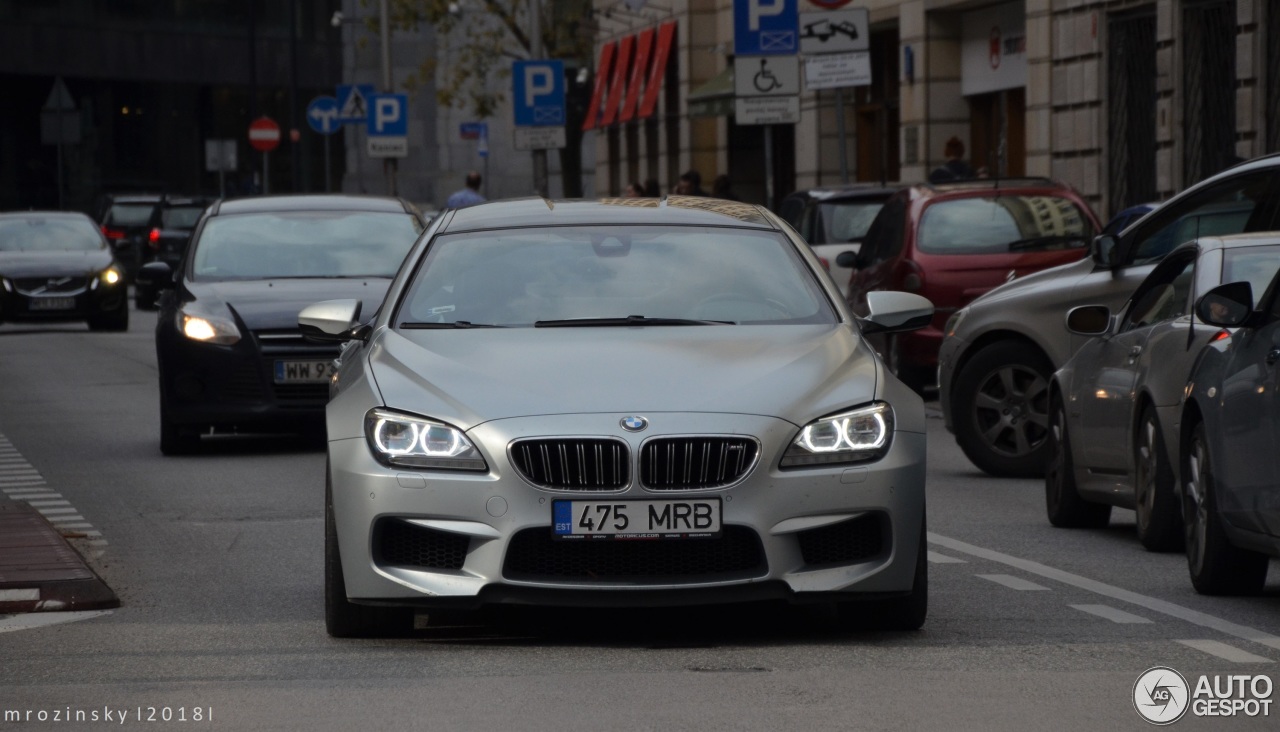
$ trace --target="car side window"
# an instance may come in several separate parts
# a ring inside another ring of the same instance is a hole
[[[1151,325],[1184,316],[1191,311],[1190,297],[1194,278],[1196,258],[1188,257],[1165,263],[1151,273],[1135,294],[1121,326],[1121,332]]]
[[[906,206],[902,199],[895,197],[882,208],[868,230],[859,258],[866,265],[882,262],[897,254],[902,249]]]
[[[1164,207],[1134,234],[1128,243],[1131,264],[1143,264],[1158,261],[1180,244],[1207,235],[1227,235],[1250,231],[1269,230],[1273,213],[1270,206],[1264,204],[1271,192],[1275,173],[1269,170],[1232,178],[1173,205]]]

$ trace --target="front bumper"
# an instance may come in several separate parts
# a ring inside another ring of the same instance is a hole
[[[82,321],[106,315],[127,308],[127,288],[123,281],[107,286],[95,276],[80,278],[67,289],[53,291],[40,295],[29,295],[21,288],[11,283],[10,288],[0,288],[0,322],[53,322]],[[56,309],[41,308],[40,303],[54,300],[61,301]],[[65,303],[69,300],[70,307],[62,307]]]
[[[891,596],[912,590],[924,510],[925,435],[898,431],[888,455],[872,464],[783,471],[776,468],[782,451],[798,430],[793,424],[768,417],[718,414],[660,415],[664,428],[680,435],[752,435],[761,442],[760,459],[754,470],[736,485],[720,490],[658,491],[631,484],[618,492],[545,491],[525,481],[507,459],[506,446],[514,439],[552,435],[598,435],[624,439],[636,455],[644,438],[619,430],[620,414],[588,414],[500,420],[483,424],[467,434],[482,450],[491,470],[482,474],[388,468],[375,461],[363,437],[329,442],[332,500],[347,593],[352,602],[470,608],[491,603],[530,603],[554,605],[619,605],[696,604],[760,599],[823,600]],[[724,530],[721,539],[566,541],[551,540],[552,501],[559,499],[649,500],[720,497]],[[387,541],[417,541],[419,550],[388,549]],[[625,566],[615,577],[609,567]]]
[[[277,384],[274,377],[274,365],[277,360],[333,360],[339,352],[333,345],[308,343],[298,334],[269,334],[275,338],[251,332],[234,345],[226,346],[197,342],[182,336],[171,323],[162,323],[157,332],[157,355],[163,412],[169,423],[185,427],[251,430],[323,429],[325,406],[328,400],[329,383]]]

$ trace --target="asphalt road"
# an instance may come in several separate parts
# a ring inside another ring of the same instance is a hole
[[[226,439],[202,456],[166,458],[159,453],[153,314],[136,312],[128,334],[92,334],[81,326],[0,326],[0,435],[43,479],[67,522],[86,536],[72,540],[123,601],[120,610],[84,616],[62,613],[0,617],[0,727],[16,726],[10,712],[53,728],[164,724],[227,729],[350,729],[360,726],[433,729],[828,729],[907,730],[1146,729],[1132,702],[1138,676],[1155,665],[1176,668],[1194,687],[1202,675],[1265,675],[1280,684],[1280,574],[1275,562],[1266,595],[1256,598],[1204,598],[1193,593],[1182,556],[1147,553],[1133,538],[1132,512],[1116,511],[1111,529],[1073,532],[1047,526],[1039,481],[990,479],[968,464],[938,419],[931,420],[929,440],[930,616],[917,633],[870,633],[840,627],[824,609],[764,606],[652,611],[522,611],[432,618],[414,638],[372,641],[332,640],[324,633],[322,599],[323,446],[292,438]],[[1268,717],[1182,718],[1178,729],[1276,729],[1277,708]],[[72,725],[53,721],[55,714],[87,719]]]

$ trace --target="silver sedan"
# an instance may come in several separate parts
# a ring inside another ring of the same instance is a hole
[[[315,337],[346,341],[327,410],[326,611],[328,632],[336,636],[392,635],[410,629],[414,609],[467,609],[502,603],[604,606],[678,605],[774,599],[835,602],[849,622],[912,630],[923,625],[927,607],[925,540],[925,422],[922,400],[887,372],[861,333],[915,329],[930,321],[932,306],[907,293],[877,293],[867,319],[855,320],[805,242],[762,207],[710,199],[672,197],[661,202],[618,199],[594,202],[504,201],[444,213],[409,254],[376,317],[362,325],[357,301],[319,302],[300,313],[299,325]]]

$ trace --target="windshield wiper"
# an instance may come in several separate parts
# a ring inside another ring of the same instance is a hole
[[[541,320],[534,323],[534,327],[578,327],[582,326],[593,327],[650,326],[721,325],[737,325],[734,321],[706,320],[654,317],[648,317],[641,315],[630,315],[625,317],[565,319],[561,320]]]
[[[1050,235],[1022,239],[1011,242],[1008,246],[1009,251],[1016,251],[1030,249],[1062,242],[1070,242],[1077,241],[1083,244],[1086,243],[1086,237],[1079,235]]]
[[[399,327],[406,329],[457,329],[480,328],[505,328],[509,326],[481,323],[474,323],[470,321],[462,320],[450,322],[402,322]]]

